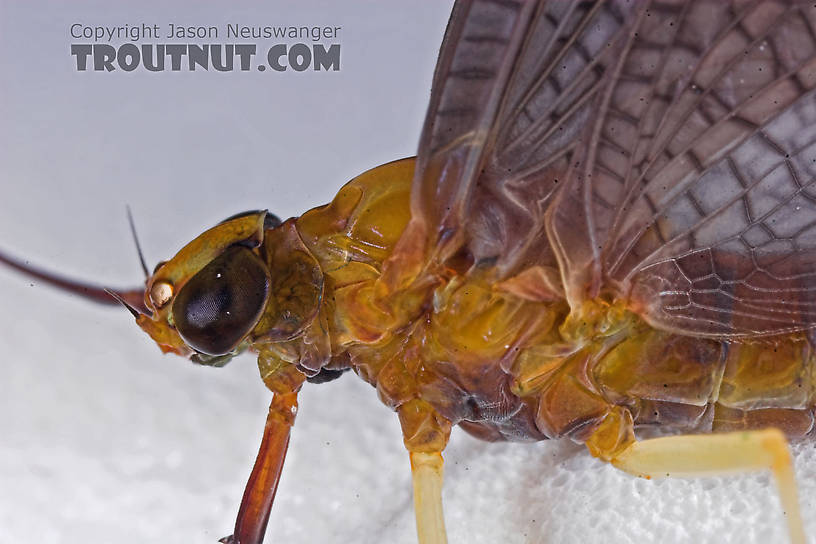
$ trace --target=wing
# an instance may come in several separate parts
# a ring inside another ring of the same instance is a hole
[[[816,64],[816,19],[813,7],[803,3],[711,0],[694,2],[466,2],[457,4],[444,42],[422,140],[412,200],[412,223],[420,226],[442,261],[464,248],[475,260],[493,262],[501,278],[537,267],[558,269],[570,304],[609,291],[626,300],[655,326],[684,333],[717,336],[762,335],[802,329],[816,325],[816,204]]]
[[[589,278],[590,290],[608,286],[638,309],[654,325],[679,332],[715,336],[757,336],[804,329],[816,324],[816,228],[816,192],[812,186],[816,173],[816,101],[816,47],[814,6],[787,2],[747,2],[730,4],[716,1],[650,5],[648,13],[641,13],[598,108],[599,118],[588,128],[588,144],[565,189],[550,213],[552,238],[564,257],[567,280],[576,294]]]
[[[593,103],[614,57],[611,46],[618,40],[632,9],[628,4],[489,0],[457,1],[450,20],[435,73],[431,100],[422,135],[412,195],[412,227],[422,230],[436,254],[429,258],[443,261],[464,246],[475,260],[498,259],[505,272],[525,255],[536,255],[535,263],[557,266],[544,233],[544,214],[579,143],[582,132],[592,114]]]

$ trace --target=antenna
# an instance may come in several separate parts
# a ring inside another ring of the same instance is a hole
[[[138,254],[142,270],[146,278],[150,276],[144,257],[141,246],[139,241],[130,207],[129,205],[126,205],[126,210],[129,224],[131,232]]]

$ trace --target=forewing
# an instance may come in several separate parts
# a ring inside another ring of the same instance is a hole
[[[471,187],[477,176],[485,147],[515,58],[525,35],[533,7],[533,3],[483,0],[461,0],[455,4],[442,45],[434,76],[430,102],[421,137],[411,198],[412,224],[409,228],[420,226],[427,233],[430,244],[451,243],[454,234],[461,243],[461,229]]]
[[[759,336],[804,329],[816,324],[816,186],[816,61],[816,17],[812,5],[787,2],[716,2],[654,3],[640,17],[600,104],[578,167],[551,212],[550,228],[555,245],[562,252],[569,290],[578,299],[608,285],[657,327],[684,333],[715,336]]]
[[[600,89],[632,10],[632,3],[500,1],[479,0],[458,2],[451,17],[434,78],[432,96],[419,150],[417,172],[412,191],[412,229],[423,230],[432,248],[430,259],[443,260],[464,246],[477,262],[494,261],[503,276],[520,268],[519,262],[533,254],[535,264],[557,265],[544,233],[544,214],[593,115],[593,102]]]
[[[476,263],[490,263],[500,280],[536,267],[558,269],[571,306],[607,291],[626,300],[655,326],[688,334],[719,336],[764,335],[807,328],[816,323],[812,293],[816,290],[816,189],[811,185],[816,175],[816,44],[813,6],[804,3],[743,1],[583,2],[522,2],[482,0],[456,4],[434,79],[433,95],[422,138],[412,198],[412,228],[420,230],[431,248],[425,257],[443,261],[464,248]]]

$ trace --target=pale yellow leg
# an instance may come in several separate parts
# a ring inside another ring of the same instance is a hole
[[[632,443],[610,459],[613,465],[629,473],[647,478],[658,477],[693,477],[770,469],[775,477],[792,544],[805,544],[805,537],[798,502],[794,472],[786,438],[781,431],[774,429],[744,431],[722,434],[664,437]]]
[[[443,460],[440,453],[423,453],[411,452],[410,455],[413,481],[414,503],[419,544],[446,544],[447,540],[444,522],[442,506]]]

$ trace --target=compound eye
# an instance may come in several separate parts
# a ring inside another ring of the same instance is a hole
[[[181,337],[190,347],[203,354],[215,356],[224,355],[234,350],[259,321],[269,296],[270,280],[266,266],[250,249],[240,246],[233,246],[203,268],[182,287],[175,298],[172,309],[174,323]]]

